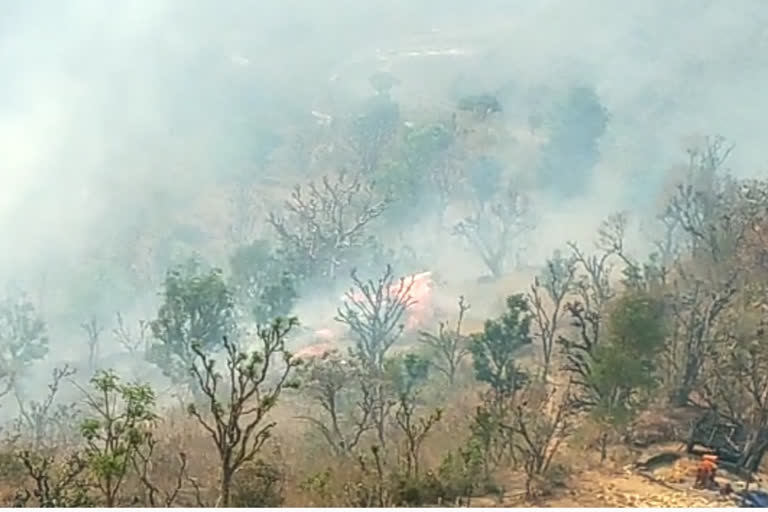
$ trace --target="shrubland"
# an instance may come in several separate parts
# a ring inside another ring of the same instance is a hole
[[[31,366],[46,359],[51,342],[42,314],[25,294],[10,294],[0,302],[0,396],[15,403],[19,418],[5,429],[0,461],[4,504],[44,506],[386,506],[470,503],[482,497],[541,499],[563,487],[585,465],[619,461],[623,448],[636,448],[635,421],[645,412],[684,409],[725,418],[739,431],[744,445],[732,463],[749,471],[758,471],[768,444],[768,350],[766,346],[768,181],[737,178],[724,169],[731,148],[719,137],[689,152],[688,172],[672,190],[663,208],[642,220],[622,211],[604,220],[590,249],[566,239],[520,289],[503,289],[504,307],[472,329],[467,324],[478,294],[468,289],[450,310],[438,311],[415,329],[408,324],[417,304],[414,251],[391,236],[409,224],[429,224],[430,239],[453,249],[462,247],[475,257],[477,277],[498,287],[509,273],[522,235],[536,229],[534,189],[494,154],[493,142],[467,135],[489,133],[503,110],[497,98],[484,94],[459,99],[454,114],[404,126],[400,119],[409,113],[389,96],[398,80],[378,74],[370,80],[377,93],[358,118],[331,130],[341,148],[326,160],[335,171],[294,185],[283,205],[266,215],[264,234],[243,236],[220,267],[198,256],[165,268],[155,313],[133,325],[120,314],[110,319],[81,314],[86,368],[57,367],[44,399],[30,399],[26,377]],[[548,132],[537,173],[544,183],[566,166],[571,170],[552,194],[562,200],[587,186],[597,157],[596,144],[611,119],[593,89],[571,89],[552,112],[557,122],[530,127]],[[338,332],[328,349],[306,357],[295,343],[302,333],[301,301],[318,293],[337,310],[326,319]],[[132,369],[156,368],[176,400],[160,400],[161,385],[142,371],[123,372],[105,365],[99,351],[111,342],[131,359]],[[638,220],[658,226],[652,250],[638,256],[627,249],[629,227]],[[573,127],[584,116],[590,120],[585,130]]]

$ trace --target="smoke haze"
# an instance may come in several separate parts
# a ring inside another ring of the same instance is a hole
[[[105,316],[120,308],[148,318],[161,276],[137,286],[110,282],[110,267],[162,250],[143,240],[147,233],[167,233],[171,218],[188,226],[204,226],[206,234],[186,234],[189,244],[223,267],[230,247],[215,241],[229,228],[219,198],[246,176],[264,181],[288,176],[290,186],[315,148],[297,143],[295,130],[316,124],[312,111],[343,119],[371,93],[367,78],[376,71],[391,71],[401,82],[392,94],[403,110],[435,109],[450,112],[461,95],[494,92],[503,104],[502,127],[515,133],[525,126],[526,104],[538,94],[555,94],[582,83],[595,88],[610,117],[588,194],[567,204],[543,196],[537,199],[539,222],[524,260],[535,265],[568,239],[590,240],[599,221],[615,210],[652,211],[674,168],[685,163],[685,148],[691,137],[718,132],[737,144],[729,164],[741,174],[766,170],[764,113],[768,111],[768,6],[764,0],[650,0],[632,3],[603,0],[473,1],[232,0],[228,2],[141,0],[135,2],[0,0],[0,234],[6,249],[0,255],[0,278],[27,289],[51,323],[53,352],[64,352],[78,324],[66,328],[63,321],[92,314],[84,309],[103,308]],[[461,275],[478,276],[480,263],[470,255],[439,251],[426,242],[415,248],[423,260]],[[111,287],[109,304],[70,291],[78,280],[97,276]],[[280,204],[267,191],[254,201]],[[426,227],[415,226],[414,245]],[[112,262],[96,270],[91,261]]]

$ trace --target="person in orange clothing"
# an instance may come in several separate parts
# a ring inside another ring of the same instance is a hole
[[[710,489],[716,487],[715,478],[717,467],[717,463],[718,457],[715,455],[704,455],[697,469],[697,473],[695,487],[698,488]]]

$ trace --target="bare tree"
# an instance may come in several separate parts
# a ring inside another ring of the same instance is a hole
[[[524,393],[520,403],[515,408],[511,424],[504,426],[513,432],[515,441],[515,449],[521,456],[526,477],[526,493],[530,498],[533,494],[533,483],[535,478],[546,474],[555,455],[570,433],[572,412],[567,391],[559,393],[547,388],[545,384],[533,384]]]
[[[733,147],[725,145],[722,138],[708,139],[704,149],[690,152],[690,171],[687,181],[676,189],[666,213],[679,225],[681,250],[674,262],[673,285],[668,300],[674,329],[668,345],[665,374],[671,375],[671,401],[681,405],[693,402],[709,409],[706,418],[717,418],[716,429],[710,433],[729,460],[750,471],[757,470],[768,447],[768,353],[766,349],[766,260],[764,230],[767,222],[768,202],[768,182],[761,180],[737,180],[719,172]],[[722,423],[728,424],[725,436],[719,431]]]
[[[765,217],[765,207],[768,202],[768,188],[765,182],[754,180],[738,180],[722,173],[722,168],[733,147],[725,145],[723,137],[708,138],[704,150],[689,150],[689,169],[687,179],[677,186],[667,206],[664,216],[667,223],[676,225],[683,234],[682,241],[688,252],[687,257],[700,262],[707,261],[715,266],[728,260],[740,247],[757,222]]]
[[[395,420],[405,437],[406,451],[406,475],[410,476],[419,477],[421,447],[428,434],[433,428],[442,418],[442,410],[438,408],[428,415],[423,417],[416,417],[416,403],[412,402],[401,396],[398,406],[395,413]]]
[[[17,454],[34,485],[31,491],[25,488],[17,494],[16,501],[19,506],[25,506],[33,496],[41,508],[47,508],[84,507],[93,505],[88,495],[88,487],[82,475],[88,466],[88,461],[77,453],[71,454],[62,464],[50,453],[42,454],[28,450],[23,450]]]
[[[91,317],[88,321],[82,323],[81,327],[85,332],[87,337],[88,353],[88,363],[90,373],[96,372],[99,358],[100,342],[101,335],[104,330],[104,328],[95,317]]]
[[[64,427],[63,422],[72,418],[68,407],[55,408],[54,404],[63,380],[75,374],[75,370],[66,365],[61,368],[55,368],[52,373],[52,380],[48,387],[48,395],[40,402],[35,401],[25,402],[19,392],[15,389],[15,395],[19,410],[19,415],[15,427],[19,434],[31,440],[32,446],[36,451],[41,448],[48,442],[53,442],[57,439],[55,429]]]
[[[526,198],[511,185],[499,200],[494,202],[475,202],[474,212],[454,226],[454,234],[465,240],[479,255],[490,271],[494,279],[503,276],[512,244],[521,234],[530,229],[531,225],[527,218],[528,206]]]
[[[689,237],[687,246],[692,254],[698,253],[702,248],[717,259],[719,250],[716,233],[711,230],[711,222],[717,218],[718,200],[723,191],[724,180],[721,171],[733,149],[733,145],[728,145],[723,137],[706,137],[703,148],[692,148],[687,151],[689,159],[687,174],[683,182],[677,185],[674,193],[667,206],[666,216],[678,224]]]
[[[570,381],[576,389],[572,396],[573,405],[581,407],[593,407],[596,403],[594,397],[600,393],[591,385],[591,367],[595,351],[600,343],[603,311],[606,303],[616,295],[611,280],[611,274],[618,259],[625,263],[626,268],[634,267],[634,263],[626,256],[624,249],[624,239],[627,223],[626,214],[620,213],[611,216],[602,223],[598,231],[598,240],[595,254],[587,256],[574,242],[568,244],[571,250],[571,258],[575,265],[574,275],[571,285],[574,299],[564,304],[563,308],[569,315],[575,334],[569,337],[558,336],[556,342],[563,347],[565,358],[564,370],[570,375]]]
[[[653,242],[660,256],[662,266],[666,269],[671,268],[680,256],[680,241],[679,237],[680,227],[679,222],[673,212],[668,208],[657,218],[661,226],[661,239]]]
[[[621,211],[610,215],[603,221],[598,229],[597,236],[597,248],[609,256],[617,256],[626,266],[634,266],[635,262],[630,259],[625,249],[625,242],[627,230],[629,226],[629,218],[627,212]]]
[[[397,132],[400,125],[400,113],[397,104],[391,101],[388,90],[383,93],[377,91],[378,95],[369,101],[367,111],[353,120],[350,127],[352,132],[344,137],[348,140],[353,153],[359,162],[362,171],[369,175],[376,171],[386,150],[396,138]]]
[[[564,369],[569,375],[569,381],[576,391],[572,397],[574,407],[587,408],[597,405],[596,398],[600,391],[593,388],[591,381],[592,364],[595,352],[599,344],[601,329],[601,318],[598,312],[586,309],[581,302],[575,301],[566,304],[565,308],[571,317],[572,325],[578,333],[574,338],[558,337],[558,342],[563,348],[565,355]]]
[[[148,436],[145,443],[135,451],[131,460],[135,472],[146,491],[145,498],[145,505],[155,508],[159,505],[168,508],[172,507],[176,502],[183,487],[184,481],[187,474],[187,455],[183,452],[179,453],[179,467],[176,473],[173,486],[170,490],[162,489],[153,481],[153,461],[155,449],[157,445],[157,441],[153,436]]]
[[[402,361],[393,361],[395,372],[395,386],[397,394],[397,404],[395,412],[395,422],[405,437],[405,476],[418,478],[421,447],[428,434],[442,418],[442,410],[438,408],[427,416],[418,417],[416,413],[420,403],[420,391],[427,379],[429,366],[426,360],[410,353],[404,357]]]
[[[384,212],[390,202],[388,198],[380,198],[372,184],[364,182],[359,175],[349,176],[343,171],[332,178],[324,176],[319,184],[311,182],[306,189],[296,185],[290,199],[286,203],[287,218],[271,213],[267,220],[275,230],[283,246],[296,261],[301,273],[313,276],[318,275],[333,279],[351,251],[361,247],[366,243],[366,227]]]
[[[442,231],[445,226],[445,215],[447,210],[455,196],[458,189],[463,185],[465,177],[464,170],[455,146],[451,145],[441,152],[430,165],[427,177],[431,188],[435,192],[437,223],[437,227]]]
[[[669,299],[673,320],[673,332],[666,356],[666,374],[672,376],[671,402],[680,405],[686,404],[698,383],[700,371],[711,355],[717,323],[734,299],[746,276],[750,262],[740,257],[749,252],[749,241],[764,220],[768,199],[768,188],[765,183],[752,180],[737,180],[721,175],[721,169],[733,147],[725,145],[724,138],[707,139],[704,150],[689,151],[689,174],[686,181],[678,186],[670,200],[665,213],[668,222],[679,227],[682,249],[674,261]]]
[[[19,385],[19,377],[35,362],[42,359],[47,355],[49,348],[49,340],[45,323],[39,315],[32,303],[28,301],[24,294],[2,298],[0,302],[0,398],[8,393]]]
[[[455,329],[449,331],[445,322],[440,322],[437,334],[424,331],[420,331],[420,341],[430,347],[433,356],[430,360],[430,365],[444,375],[451,385],[454,384],[456,373],[461,363],[469,353],[468,337],[461,335],[462,323],[466,312],[470,309],[470,305],[466,303],[462,295],[458,300],[459,313]]]
[[[305,380],[303,391],[314,401],[319,404],[326,418],[320,419],[309,416],[299,417],[317,427],[336,455],[348,455],[355,450],[364,433],[373,427],[372,419],[375,407],[373,383],[369,382],[361,368],[352,360],[343,359],[337,352],[311,361],[301,370]]]
[[[598,229],[598,237],[595,253],[588,256],[573,242],[567,243],[572,253],[572,258],[576,265],[574,290],[587,310],[598,311],[615,295],[611,281],[611,274],[615,268],[617,258],[624,263],[627,268],[636,265],[627,256],[624,249],[624,241],[627,224],[627,217],[623,212],[609,216]]]
[[[118,312],[116,315],[117,327],[112,331],[117,340],[130,355],[136,357],[142,353],[146,353],[150,343],[150,323],[141,319],[138,324],[138,332],[134,333],[126,326],[122,314]]]
[[[755,352],[739,351],[735,357],[731,357],[727,364],[737,366],[721,370],[712,384],[707,383],[702,386],[707,404],[712,410],[718,411],[734,425],[738,426],[745,437],[739,458],[736,462],[739,466],[754,472],[759,470],[764,455],[768,449],[768,405],[766,401],[767,392],[765,378],[765,363],[756,359],[764,359],[764,355]],[[736,370],[730,375],[725,375],[725,370]],[[736,384],[735,388],[730,386]]]
[[[363,281],[357,275],[356,271],[352,271],[351,276],[355,286],[347,292],[345,304],[337,311],[336,321],[348,326],[352,332],[356,343],[354,353],[362,361],[376,371],[383,371],[386,354],[393,345],[398,340],[404,329],[403,318],[409,308],[416,302],[410,293],[415,281],[412,276],[408,281],[404,278],[396,280],[391,266],[387,265],[385,272],[380,279]]]
[[[389,475],[385,471],[382,456],[382,449],[375,445],[371,447],[372,461],[361,455],[358,459],[359,468],[362,475],[361,479],[353,484],[344,484],[344,500],[346,505],[351,508],[364,508],[377,507],[382,508],[394,506],[394,498],[391,488],[387,481]]]
[[[528,299],[532,307],[533,319],[538,331],[538,336],[541,340],[544,377],[545,381],[549,372],[553,351],[566,297],[570,293],[576,270],[576,261],[572,258],[563,258],[560,253],[556,252],[553,258],[547,261],[544,272],[534,280]]]
[[[258,336],[261,343],[261,350],[248,353],[243,352],[236,343],[224,337],[223,341],[226,357],[226,374],[216,372],[214,359],[208,355],[196,344],[192,348],[196,356],[192,368],[192,373],[208,407],[208,414],[204,414],[194,405],[188,406],[188,411],[210,435],[216,447],[220,461],[220,483],[218,505],[228,508],[231,498],[231,488],[234,475],[244,464],[253,460],[270,437],[276,422],[266,420],[267,413],[273,409],[283,389],[292,384],[288,380],[292,370],[300,363],[285,350],[285,338],[293,327],[297,325],[297,320],[293,318],[286,321],[278,319],[271,326],[259,329]],[[267,382],[272,368],[279,363],[280,358],[283,364],[270,387]],[[222,397],[222,390],[226,396]]]
[[[723,314],[715,333],[717,341],[712,348],[714,352],[701,368],[702,378],[696,397],[706,405],[715,416],[726,420],[733,428],[725,441],[725,448],[739,459],[730,461],[750,471],[757,471],[768,448],[768,351],[766,343],[768,336],[766,316],[766,302],[764,298],[757,303],[743,300]],[[755,283],[748,292],[765,289],[765,284]]]
[[[709,285],[706,281],[694,278],[680,267],[677,271],[681,277],[673,282],[673,295],[669,305],[674,323],[673,335],[667,347],[666,359],[673,386],[670,397],[671,402],[677,405],[684,406],[688,404],[690,396],[698,383],[701,370],[711,355],[711,345],[717,320],[736,295],[737,289],[734,285],[736,277],[735,273],[730,276],[721,284]]]
[[[150,321],[139,320],[135,329],[131,329],[126,323],[121,313],[116,313],[116,327],[111,331],[114,338],[127,353],[130,360],[131,367],[130,371],[133,378],[140,380],[145,380],[151,371],[151,367],[146,364],[146,358],[149,353],[151,345],[153,341]]]
[[[353,270],[351,274],[355,287],[347,291],[345,304],[337,311],[336,321],[348,326],[355,339],[355,346],[350,353],[361,362],[372,396],[372,421],[378,437],[379,444],[382,448],[386,446],[387,440],[386,430],[390,413],[396,402],[392,397],[391,385],[385,371],[386,354],[400,337],[404,329],[403,317],[416,301],[410,293],[415,281],[414,277],[395,280],[391,265],[387,265],[384,275],[377,280],[362,281]]]

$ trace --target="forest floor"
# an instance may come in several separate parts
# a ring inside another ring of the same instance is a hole
[[[521,489],[522,485],[513,478],[506,482],[513,491],[504,495],[501,500],[497,497],[488,497],[473,499],[472,507],[564,507],[675,508],[691,507],[704,508],[733,507],[738,503],[736,496],[725,497],[715,490],[704,490],[694,489],[695,472],[697,460],[683,455],[679,460],[659,465],[651,470],[640,471],[629,465],[622,468],[598,466],[572,473],[566,484],[547,495],[534,500],[527,499]],[[720,469],[716,480],[721,487],[728,483],[736,490],[743,489],[745,484],[741,478]],[[756,482],[749,488],[760,488],[765,475],[756,475]],[[652,454],[660,453],[660,446],[640,455],[641,460]],[[669,446],[664,452],[679,451],[680,447]]]

